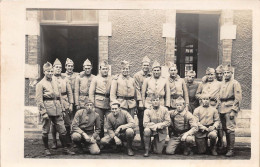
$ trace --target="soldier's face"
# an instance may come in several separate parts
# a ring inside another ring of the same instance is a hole
[[[89,113],[93,110],[93,106],[94,107],[92,103],[87,103],[85,106],[88,113]]]
[[[85,71],[86,75],[90,75],[92,70],[92,66],[84,66],[83,69]]]
[[[100,71],[101,75],[105,77],[108,75],[109,68],[105,66],[101,66]]]
[[[182,112],[183,111],[185,106],[184,107],[184,103],[176,103],[176,109],[178,112]]]
[[[189,83],[193,83],[194,81],[195,76],[191,75],[187,75],[186,78],[187,76],[187,82]]]
[[[222,81],[223,79],[223,73],[221,72],[216,72],[216,78],[218,81]]]
[[[72,64],[66,64],[65,69],[69,72],[73,72],[74,68],[74,65]]]
[[[54,74],[61,74],[62,68],[62,66],[60,65],[56,65],[52,68],[54,69]]]
[[[159,98],[154,98],[152,101],[153,108],[154,107],[159,107],[160,103],[160,102]]]
[[[118,105],[116,104],[111,106],[111,111],[114,116],[117,116],[120,110]]]
[[[171,77],[176,77],[178,72],[178,71],[176,67],[172,67],[169,69],[169,73]]]
[[[147,62],[144,62],[142,66],[142,70],[145,72],[149,71],[149,65],[151,65]]]
[[[161,74],[161,70],[160,67],[157,67],[153,68],[153,75],[155,78],[159,78]]]
[[[123,67],[122,70],[122,75],[124,76],[128,76],[129,74],[129,72],[130,68],[128,67]]]
[[[52,69],[48,69],[44,71],[45,76],[49,79],[51,79],[53,75],[53,69],[51,68]]]
[[[203,107],[208,107],[210,102],[210,99],[207,97],[202,98],[201,100]]]
[[[211,72],[209,72],[205,75],[207,76],[207,80],[208,82],[212,82],[215,78],[215,73]]]
[[[228,71],[224,71],[224,74],[225,80],[230,80],[232,76],[232,72]]]

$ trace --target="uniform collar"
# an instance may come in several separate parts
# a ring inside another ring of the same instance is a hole
[[[185,108],[180,114],[178,111],[177,111],[179,115],[184,116],[186,113],[187,112]]]
[[[121,75],[123,80],[128,80],[130,76],[129,75],[126,77],[125,77],[122,75]]]
[[[173,78],[169,77],[169,81],[171,82],[175,81],[179,81],[177,80],[181,77],[178,75],[174,78],[176,79],[171,79]]]
[[[45,76],[46,81],[50,81],[51,83],[52,79],[53,78],[48,78]]]
[[[66,74],[69,75],[73,75],[73,72],[70,72],[66,71]]]
[[[145,74],[145,73],[142,69],[141,72],[142,76],[151,76],[151,74],[149,70],[148,73]]]

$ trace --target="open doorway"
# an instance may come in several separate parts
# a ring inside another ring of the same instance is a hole
[[[61,62],[63,66],[63,72],[65,72],[65,64],[67,57],[74,61],[74,71],[79,72],[83,70],[83,65],[84,61],[88,58],[91,62],[93,66],[92,73],[96,75],[98,72],[98,26],[67,26],[45,25],[41,25],[41,55],[40,64],[41,66],[48,61],[51,63],[53,63],[57,57]],[[43,75],[41,72],[41,77]]]
[[[206,68],[209,67],[215,68],[219,65],[218,58],[218,50],[219,28],[219,15],[215,14],[196,14],[178,13],[176,16],[176,56],[177,58],[176,62],[178,69],[180,77],[185,77],[185,72],[188,70],[192,70],[196,71],[197,78],[202,78],[205,74]]]

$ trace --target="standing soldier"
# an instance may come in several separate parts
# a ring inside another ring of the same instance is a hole
[[[215,73],[215,69],[211,68],[207,68],[206,73],[206,81],[208,82],[201,83],[198,88],[196,94],[196,98],[200,100],[202,94],[209,94],[210,98],[210,105],[216,108],[218,107],[219,94],[221,83],[216,80]]]
[[[65,126],[67,133],[67,137],[69,141],[71,140],[70,133],[71,118],[70,116],[73,109],[73,103],[74,103],[73,99],[73,95],[72,91],[71,86],[67,80],[63,77],[61,76],[62,66],[61,62],[57,59],[56,59],[53,65],[54,73],[53,79],[58,85],[59,90],[59,94],[61,98],[61,105],[62,109],[65,114],[63,118],[64,120]],[[55,127],[52,123],[52,129],[53,143],[53,147],[51,148],[55,149],[57,148],[56,131]]]
[[[135,130],[134,132],[135,125],[134,120],[130,114],[125,110],[120,107],[120,103],[117,101],[112,101],[111,104],[111,113],[108,114],[107,119],[107,123],[108,135],[107,135],[101,139],[101,144],[104,145],[110,144],[113,142],[119,147],[123,145],[122,141],[127,141],[127,152],[129,156],[133,156],[134,154],[133,150],[132,149],[132,143],[135,136]]]
[[[84,108],[89,98],[89,90],[91,82],[94,77],[95,76],[91,74],[92,69],[92,65],[90,61],[88,59],[84,62],[83,67],[84,72],[80,75],[76,77],[75,86],[75,101],[76,109],[79,110],[80,108]]]
[[[152,143],[153,148],[153,152],[161,155],[164,147],[165,141],[167,134],[167,128],[170,124],[171,120],[170,119],[169,113],[167,108],[163,106],[161,106],[159,96],[158,94],[151,94],[150,97],[152,103],[151,107],[145,110],[143,124],[145,129],[144,130],[144,137],[145,151],[144,156],[147,157],[149,156],[149,152],[151,140],[151,137],[154,136],[153,145]]]
[[[216,150],[217,130],[220,122],[219,115],[217,109],[209,105],[209,95],[204,93],[201,97],[202,105],[195,109],[193,114],[197,120],[198,124],[198,128],[199,130],[195,135],[195,139],[199,154],[200,153],[205,153],[207,149],[208,141],[209,138],[210,140],[210,149],[211,153],[215,156],[218,155],[216,151]]]
[[[73,94],[73,98],[75,103],[74,91],[75,93],[75,82],[76,78],[79,74],[75,72],[73,72],[74,68],[74,63],[71,59],[67,58],[66,61],[65,66],[66,72],[61,74],[61,76],[66,78],[66,80],[68,80],[71,86]],[[72,114],[71,115],[71,119],[73,119],[74,114],[75,116],[76,109],[75,104],[74,102]]]
[[[190,147],[194,145],[195,141],[195,139],[194,135],[198,130],[198,128],[197,123],[195,118],[185,107],[185,102],[183,98],[179,97],[176,101],[176,110],[172,110],[169,112],[172,123],[171,128],[173,129],[170,139],[166,148],[166,154],[170,154],[171,155],[175,154],[176,149],[181,143],[184,147],[184,155],[188,155],[192,154],[191,148]]]
[[[230,64],[226,65],[223,69],[224,75],[224,80],[221,85],[220,94],[221,107],[220,110],[220,119],[224,130],[226,134],[227,147],[227,151],[226,156],[233,156],[234,154],[234,150],[233,152],[235,141],[235,135],[236,121],[237,115],[240,110],[240,107],[242,99],[242,92],[241,87],[239,82],[232,78],[233,73],[233,69]]]
[[[142,61],[142,70],[136,73],[134,76],[136,88],[137,98],[137,111],[138,109],[137,115],[138,119],[140,135],[141,139],[141,145],[142,149],[144,147],[143,134],[144,129],[143,124],[144,108],[145,110],[144,105],[142,101],[142,97],[141,92],[142,94],[142,88],[143,82],[145,78],[151,77],[151,74],[149,70],[150,63],[150,59],[146,56],[145,56]]]
[[[67,133],[65,128],[64,123],[62,116],[63,113],[62,108],[60,101],[60,94],[59,90],[58,85],[55,80],[52,79],[53,75],[53,69],[52,65],[48,62],[43,65],[43,69],[45,77],[37,84],[36,89],[36,103],[38,107],[43,121],[42,134],[42,138],[45,148],[45,154],[47,155],[51,155],[48,145],[48,136],[50,129],[51,121],[54,125],[56,130],[58,131],[59,135],[63,148],[64,153],[74,155],[75,153],[67,149],[67,144],[68,142],[66,136]]]
[[[96,141],[99,137],[100,129],[100,119],[99,115],[95,111],[94,104],[89,100],[88,100],[84,109],[81,109],[77,111],[73,120],[72,125],[72,138],[73,142],[77,145],[79,154],[84,152],[82,146],[82,144],[88,147],[90,154],[94,154],[95,155],[100,153],[100,150],[96,142]]]
[[[107,62],[102,62],[100,65],[100,74],[93,79],[89,90],[89,97],[91,101],[92,101],[96,108],[95,111],[99,114],[101,123],[101,129],[100,138],[104,137],[104,116],[108,114],[109,112],[110,107],[109,105],[110,101],[109,96],[110,98],[110,94],[111,82],[112,80],[110,76],[108,76],[109,66]]]
[[[166,78],[162,77],[161,74],[161,68],[160,64],[156,61],[153,63],[152,70],[153,76],[145,79],[142,88],[142,98],[145,108],[150,108],[151,106],[151,95],[155,93],[159,95],[160,102],[161,106],[171,107],[170,106],[170,90],[169,85]]]
[[[194,82],[195,75],[196,77],[196,72],[194,71],[187,71],[186,77],[185,80],[187,86],[189,97],[189,110],[192,114],[194,110],[194,109],[198,107],[199,106],[199,102],[195,95],[196,95],[197,90],[199,86],[199,83],[195,81]]]
[[[112,81],[110,95],[111,102],[116,100],[120,103],[120,107],[128,111],[133,118],[136,110],[136,93],[135,82],[134,80],[129,74],[130,67],[128,62],[124,60],[121,64],[122,68],[122,70],[121,74],[115,77]]]

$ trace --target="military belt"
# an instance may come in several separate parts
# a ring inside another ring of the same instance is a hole
[[[117,98],[126,100],[130,100],[134,99],[134,96],[129,97],[121,96],[117,96]]]
[[[87,93],[81,93],[80,96],[89,96],[89,94]]]
[[[60,97],[52,98],[43,97],[43,101],[47,101],[56,100],[60,100]]]
[[[111,97],[110,96],[110,94],[105,94],[99,93],[95,93],[95,95],[98,95],[103,96],[107,98]]]
[[[179,130],[173,129],[173,136],[178,137],[184,133],[188,131],[189,131],[189,129],[181,130]]]
[[[161,95],[159,95],[159,99],[162,99],[166,96]],[[148,97],[152,97],[153,94],[151,93],[152,94],[148,94]]]
[[[220,98],[221,103],[222,102],[233,101],[236,99],[233,97],[229,98]]]
[[[67,92],[64,92],[60,94],[63,96],[67,95]]]

